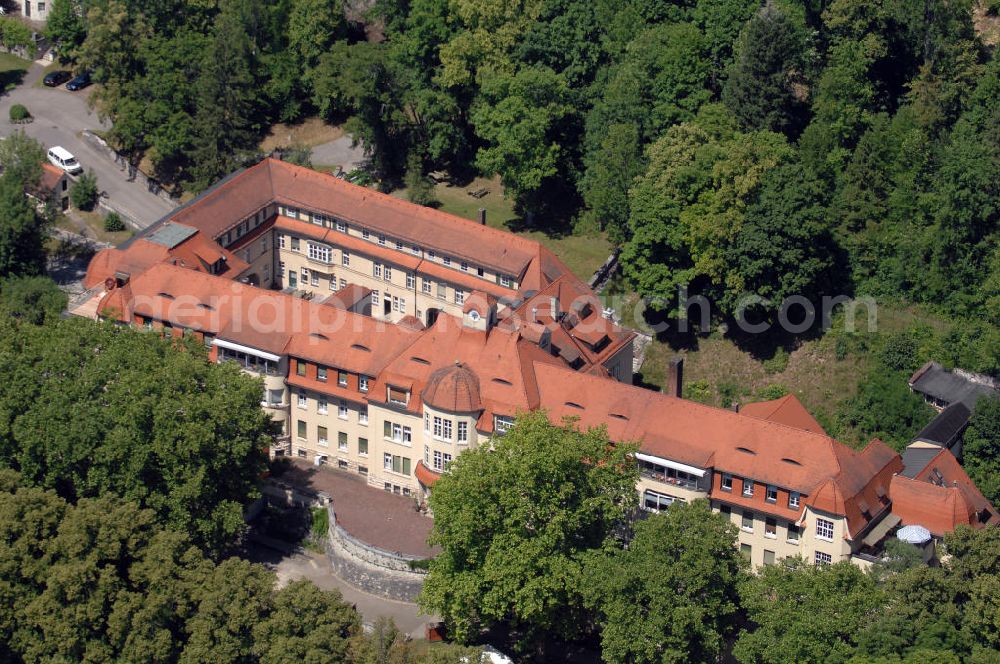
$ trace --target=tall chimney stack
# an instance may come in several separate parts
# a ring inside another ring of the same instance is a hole
[[[479,224],[486,226],[487,222],[487,212],[485,208],[479,208],[478,213]]]
[[[665,387],[665,392],[671,396],[680,398],[683,393],[683,358],[679,356],[675,356],[669,360],[668,367],[667,385]]]

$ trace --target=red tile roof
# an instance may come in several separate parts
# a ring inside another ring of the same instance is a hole
[[[822,434],[826,433],[821,426],[794,395],[790,394],[775,400],[751,403],[741,406],[740,412],[751,417],[755,417]]]
[[[459,362],[452,365],[439,368],[430,375],[421,394],[421,400],[426,404],[434,408],[454,413],[468,413],[479,412],[482,408],[482,402],[480,396],[479,378],[473,371]]]

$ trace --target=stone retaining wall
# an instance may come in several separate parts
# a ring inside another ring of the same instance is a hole
[[[328,532],[331,543],[335,542],[352,557],[370,565],[421,577],[427,573],[425,571],[411,569],[410,563],[422,559],[419,557],[385,550],[366,543],[354,537],[337,524],[335,511],[333,505],[328,505],[329,525]]]

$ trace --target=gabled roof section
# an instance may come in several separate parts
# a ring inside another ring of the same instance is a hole
[[[741,407],[740,412],[747,416],[754,417],[821,434],[826,435],[825,431],[822,427],[794,395],[789,394],[778,399],[769,401],[750,403]]]

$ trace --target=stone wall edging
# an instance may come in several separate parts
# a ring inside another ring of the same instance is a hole
[[[329,518],[328,535],[331,543],[335,542],[351,556],[370,565],[410,575],[415,579],[422,579],[426,572],[420,569],[415,570],[410,567],[410,562],[420,560],[420,557],[396,552],[391,552],[363,542],[351,535],[338,524],[333,504],[327,504]]]

